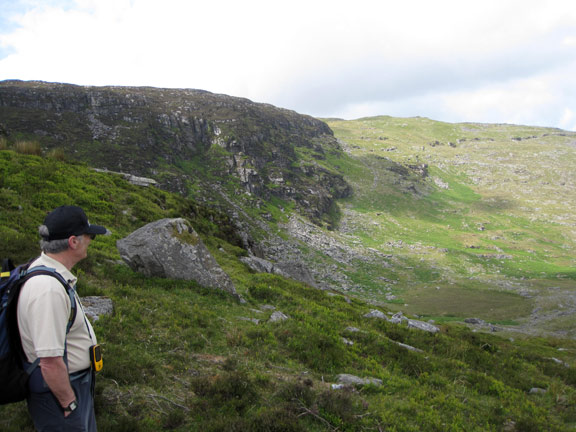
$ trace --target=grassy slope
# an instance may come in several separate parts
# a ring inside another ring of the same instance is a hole
[[[531,311],[537,308],[544,313],[576,306],[570,292],[576,277],[574,253],[576,249],[576,187],[573,168],[576,162],[576,134],[550,129],[506,125],[450,124],[419,118],[376,117],[349,121],[332,120],[328,123],[352,157],[346,170],[356,193],[342,204],[346,216],[342,222],[349,232],[361,238],[364,243],[384,253],[393,255],[394,265],[383,272],[386,279],[397,281],[393,286],[374,283],[368,293],[372,299],[379,300],[391,290],[397,297],[398,308],[411,312],[440,318],[448,316],[464,318],[475,314],[490,321],[527,324]],[[563,317],[536,323],[544,330],[562,330],[568,334],[576,327],[576,322]],[[418,166],[427,163],[428,177],[424,178],[413,169],[404,174],[399,167]],[[378,277],[383,270],[371,268],[367,271]]]
[[[392,430],[403,431],[572,430],[576,422],[574,355],[576,344],[573,340],[519,338],[513,341],[488,334],[479,334],[458,326],[443,325],[440,333],[432,334],[362,317],[372,307],[361,301],[313,289],[277,276],[251,273],[237,260],[242,251],[216,236],[220,233],[206,215],[210,213],[179,197],[154,189],[136,188],[115,175],[94,172],[83,166],[0,150],[0,256],[10,255],[21,261],[37,253],[35,229],[46,212],[56,205],[73,203],[84,206],[92,221],[112,229],[112,235],[92,242],[90,258],[78,266],[80,295],[105,295],[114,299],[115,313],[94,323],[104,350],[105,368],[98,378],[96,402],[100,431],[202,430],[207,431],[333,431]],[[229,297],[190,282],[145,278],[119,264],[115,241],[153,219],[186,216],[199,228],[204,240],[249,303],[239,304]],[[0,429],[4,431],[32,431],[23,403],[0,408]],[[335,391],[329,387],[339,372],[382,379],[385,385]],[[272,311],[262,306],[271,305],[291,317],[287,322],[267,322]],[[548,390],[546,394],[527,394],[533,386]],[[395,341],[421,349],[421,353],[406,350]],[[553,358],[566,362],[570,367],[558,363]],[[258,324],[245,318],[260,319]],[[347,330],[351,325],[361,331]]]

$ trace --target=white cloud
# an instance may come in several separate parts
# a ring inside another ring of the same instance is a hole
[[[569,108],[565,108],[560,119],[559,123],[559,127],[563,129],[576,131],[576,112]]]
[[[564,112],[576,112],[575,64],[576,12],[572,0],[541,1],[537,0],[485,0],[476,4],[453,0],[424,1],[348,0],[294,0],[286,4],[261,0],[199,2],[184,0],[29,0],[11,3],[10,9],[0,8],[0,79],[36,79],[94,85],[142,85],[197,88],[251,98],[314,115],[369,115],[406,113],[450,121],[476,116],[475,121],[542,123],[565,128]]]

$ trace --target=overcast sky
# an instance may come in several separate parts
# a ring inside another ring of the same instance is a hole
[[[576,131],[576,0],[293,0],[289,1],[259,0],[0,0],[0,79],[38,80],[88,85],[113,85],[193,88],[248,98],[319,117],[337,117],[349,119],[375,115],[422,116],[449,122],[467,121],[551,126]]]

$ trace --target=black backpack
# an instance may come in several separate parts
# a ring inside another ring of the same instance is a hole
[[[53,268],[42,266],[29,267],[34,260],[15,268],[10,260],[5,259],[2,264],[2,271],[0,279],[0,389],[0,405],[24,400],[29,392],[28,387],[28,382],[30,375],[39,364],[39,358],[27,368],[23,367],[26,360],[21,343],[17,320],[17,303],[22,285],[30,278],[37,275],[48,275],[57,278],[66,290],[71,302],[71,311],[66,330],[67,334],[75,319],[76,313],[76,304],[73,287]]]

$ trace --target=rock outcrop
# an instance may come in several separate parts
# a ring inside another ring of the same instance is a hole
[[[316,288],[316,283],[308,267],[302,261],[287,261],[276,263],[255,256],[241,257],[240,260],[255,272],[276,274],[288,278],[294,279],[307,284]]]
[[[1,81],[0,86],[0,116],[3,134],[23,134],[38,140],[45,149],[58,148],[65,150],[68,157],[83,161],[96,168],[107,169],[156,179],[163,188],[185,194],[189,193],[190,184],[196,184],[195,196],[210,199],[214,194],[214,187],[233,178],[238,191],[262,200],[274,196],[296,203],[309,216],[317,219],[329,210],[335,199],[349,195],[352,189],[339,173],[327,169],[317,162],[326,159],[327,152],[340,152],[341,148],[330,129],[324,122],[295,112],[248,100],[199,90],[122,87],[93,87],[39,82]],[[300,156],[305,153],[310,156],[305,160]]]
[[[143,186],[152,185],[193,198],[198,207],[217,211],[227,216],[227,240],[245,249],[253,259],[248,265],[259,266],[265,262],[256,262],[259,257],[273,264],[272,268],[255,270],[280,274],[320,288],[331,288],[344,281],[333,271],[318,270],[309,265],[312,259],[300,250],[305,238],[287,238],[276,233],[269,222],[279,222],[263,209],[272,200],[286,204],[317,225],[323,225],[331,220],[326,214],[336,209],[335,200],[352,194],[351,187],[327,159],[335,160],[344,153],[330,128],[322,121],[295,112],[248,100],[199,90],[120,87],[91,87],[41,82],[1,81],[0,86],[0,105],[1,133],[11,137],[21,134],[40,143],[43,150],[61,149],[71,159],[82,161],[96,169],[122,173],[130,181]]]
[[[152,277],[162,277],[197,281],[201,286],[220,289],[238,296],[233,283],[227,274],[223,271],[214,258],[209,252],[198,235],[190,224],[185,219],[177,218],[175,219],[163,219],[149,224],[135,231],[131,234],[117,242],[117,246],[122,258],[133,270]]]

